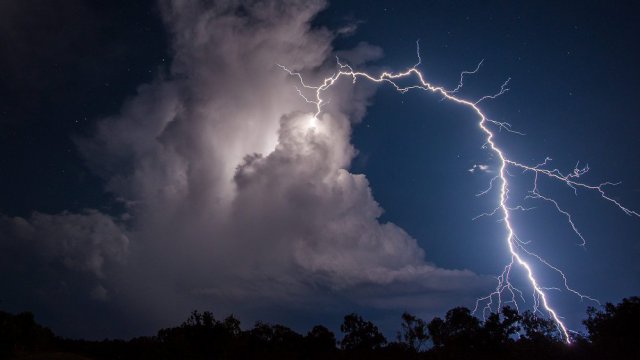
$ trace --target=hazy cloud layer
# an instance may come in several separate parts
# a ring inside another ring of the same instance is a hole
[[[32,248],[45,258],[58,261],[70,270],[90,273],[99,278],[105,278],[105,263],[111,261],[121,262],[125,260],[128,250],[129,240],[118,225],[109,217],[94,210],[88,210],[82,214],[71,214],[66,212],[55,215],[51,215],[35,212],[29,220],[19,217],[10,218],[6,217],[0,218],[0,226],[4,231],[3,237],[7,237],[6,246],[10,240],[20,242],[19,246]]]
[[[374,200],[366,176],[348,172],[356,151],[350,143],[351,127],[363,117],[373,88],[365,85],[354,86],[348,81],[336,85],[325,113],[317,124],[311,124],[311,107],[298,96],[293,79],[275,65],[279,63],[304,73],[311,82],[331,72],[335,62],[331,41],[339,32],[310,27],[310,21],[325,5],[319,1],[223,1],[210,5],[202,1],[161,1],[164,19],[172,40],[173,62],[168,73],[139,88],[137,95],[124,104],[119,114],[100,120],[94,137],[77,141],[90,167],[106,181],[108,190],[125,203],[127,211],[119,222],[92,210],[83,214],[33,215],[30,219],[2,218],[2,228],[10,228],[16,239],[32,242],[47,258],[56,258],[69,269],[92,273],[96,280],[89,297],[112,301],[157,322],[172,320],[199,305],[240,312],[274,302],[281,304],[329,302],[335,294],[364,305],[392,308],[415,307],[415,300],[431,293],[443,299],[453,292],[463,292],[479,280],[472,272],[441,269],[425,261],[425,253],[411,236],[394,224],[377,221],[383,210]],[[351,50],[340,52],[340,56],[357,65],[382,56],[380,48],[364,43]],[[423,303],[426,309],[449,306],[435,300]]]
[[[113,281],[107,275],[115,268],[123,266],[129,253],[129,240],[123,228],[110,217],[95,210],[87,210],[80,214],[63,213],[52,215],[35,212],[28,218],[0,216],[0,270],[5,276],[0,291],[6,299],[22,298],[24,306],[28,303],[44,303],[58,296],[72,301],[78,297],[99,300],[108,300],[110,293],[101,283]],[[73,310],[73,302],[65,305]],[[25,299],[36,297],[35,301]],[[53,305],[45,303],[46,307]]]

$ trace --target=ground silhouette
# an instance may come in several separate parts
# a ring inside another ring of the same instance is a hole
[[[334,333],[322,325],[316,325],[304,336],[283,325],[258,322],[251,328],[243,330],[240,321],[232,315],[220,320],[214,318],[211,312],[193,311],[181,325],[159,330],[156,335],[123,340],[90,341],[57,337],[51,330],[36,323],[33,313],[12,314],[0,311],[0,359],[68,359],[72,360],[95,359],[489,359],[640,359],[640,297],[630,297],[616,305],[609,303],[600,308],[589,307],[584,322],[587,334],[573,334],[572,344],[565,343],[557,327],[551,320],[531,311],[520,313],[507,306],[498,313],[492,313],[483,320],[475,317],[468,308],[457,307],[448,311],[443,318],[437,317],[428,322],[406,312],[400,317],[400,328],[394,341],[387,340],[375,324],[354,313],[346,315],[340,328],[342,337],[339,342]]]

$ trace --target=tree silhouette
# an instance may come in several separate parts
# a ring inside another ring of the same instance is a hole
[[[272,325],[261,322],[257,322],[253,329],[247,333],[249,349],[245,350],[251,350],[251,358],[261,357],[274,358],[295,358],[295,354],[301,353],[304,346],[303,337],[286,326],[280,325]]]
[[[565,344],[557,325],[548,318],[530,311],[520,314],[514,309],[505,306],[499,313],[489,314],[483,322],[471,314],[470,309],[459,307],[449,310],[443,318],[435,317],[428,323],[406,312],[402,314],[400,330],[397,334],[397,342],[389,343],[374,324],[353,313],[345,316],[340,328],[344,335],[340,348],[336,348],[336,337],[329,329],[320,325],[315,326],[304,336],[283,325],[257,322],[253,328],[242,330],[239,320],[231,315],[220,321],[215,319],[212,313],[193,311],[181,325],[159,330],[156,336],[140,337],[129,340],[90,341],[58,338],[49,330],[37,324],[32,313],[14,315],[0,311],[0,359],[24,358],[105,359],[361,359],[516,359],[640,359],[640,297],[631,297],[616,305],[608,303],[600,309],[589,308],[584,323],[588,331],[588,337],[574,336],[572,345]],[[430,338],[433,344],[429,349],[426,345]]]
[[[583,322],[589,333],[589,339],[599,354],[607,354],[613,358],[623,358],[623,354],[626,358],[640,359],[640,297],[624,298],[617,306],[610,303],[605,304],[602,312],[592,307],[587,310],[588,318]]]
[[[50,348],[53,344],[54,336],[50,329],[43,327],[35,322],[33,313],[26,312],[15,315],[0,311],[0,358],[6,357],[15,351],[37,351]]]
[[[411,350],[415,352],[420,351],[429,338],[429,336],[426,322],[419,318],[406,312],[404,312],[401,317],[402,321],[401,326],[401,331],[397,335],[397,340]]]
[[[316,325],[308,332],[305,338],[305,353],[311,358],[329,358],[334,357],[337,351],[336,344],[336,338],[333,332],[332,332],[327,328],[321,325]]]
[[[427,327],[435,349],[443,347],[445,343],[444,338],[445,340],[445,323],[440,317],[435,317],[428,323]]]
[[[457,307],[448,311],[444,320],[437,317],[432,320],[427,326],[433,342],[434,347],[432,352],[441,357],[450,358],[464,358],[469,357],[476,353],[479,348],[481,330],[480,321],[472,315],[469,309],[462,307]]]
[[[521,328],[520,323],[522,318],[516,309],[515,310],[507,306],[502,309],[501,313],[491,313],[483,323],[483,331],[485,336],[485,340],[488,346],[494,348],[505,345],[505,344],[514,342],[514,336],[520,332]]]
[[[457,307],[450,310],[446,313],[441,335],[442,341],[444,345],[459,347],[468,347],[474,345],[474,341],[478,334],[480,329],[480,321],[472,315],[470,309],[463,307]]]
[[[221,356],[233,352],[238,346],[239,336],[241,332],[240,325],[240,321],[231,315],[221,321],[216,320],[211,312],[206,311],[201,313],[197,311],[193,311],[185,322],[178,327],[165,329],[161,329],[158,333],[156,339],[162,346],[166,353],[169,357],[202,358]]]
[[[341,344],[342,349],[349,351],[365,351],[378,349],[388,341],[386,339],[375,325],[369,321],[365,321],[362,317],[354,313],[344,316],[344,321],[340,327],[340,330],[345,334]]]
[[[535,313],[527,309],[522,316],[521,323],[526,335],[526,338],[534,342],[542,342],[553,343],[563,341],[557,325],[553,320],[539,316]]]

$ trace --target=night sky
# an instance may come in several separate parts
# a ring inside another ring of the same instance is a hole
[[[580,179],[587,183],[622,182],[606,192],[630,210],[640,210],[640,105],[637,87],[640,80],[640,5],[633,1],[540,3],[440,1],[163,1],[0,0],[0,228],[0,310],[35,312],[37,320],[64,336],[91,338],[142,336],[183,321],[192,309],[211,310],[218,318],[234,312],[248,327],[257,320],[282,323],[302,332],[320,322],[335,329],[345,313],[356,311],[393,335],[405,310],[429,320],[455,306],[474,307],[476,298],[490,293],[509,258],[501,216],[474,218],[497,207],[497,191],[477,198],[495,175],[500,162],[486,148],[474,113],[428,92],[397,93],[391,86],[341,80],[328,93],[320,128],[310,130],[302,125],[314,108],[296,93],[296,80],[276,65],[285,65],[314,85],[336,71],[335,56],[357,69],[376,74],[384,70],[403,71],[416,64],[416,40],[420,43],[421,70],[431,83],[455,89],[461,73],[484,61],[477,74],[466,77],[460,98],[474,100],[496,93],[509,77],[509,92],[479,104],[491,119],[510,124],[525,136],[502,131],[495,138],[512,160],[534,165],[552,157],[551,167],[569,173],[588,164],[590,171]],[[584,248],[564,217],[549,202],[525,199],[534,175],[510,169],[511,205],[534,209],[512,212],[516,233],[535,252],[565,272],[570,287],[605,303],[640,294],[640,217],[627,215],[595,192],[574,191],[561,183],[540,178],[538,188],[568,212],[586,241]],[[586,307],[598,304],[563,291],[549,290],[549,301],[572,329],[580,330]],[[562,287],[561,277],[536,261],[532,266],[544,287]],[[522,309],[532,306],[531,288],[516,269],[513,282],[526,294]]]

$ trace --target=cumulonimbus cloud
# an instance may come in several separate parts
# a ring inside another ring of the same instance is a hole
[[[173,306],[182,311],[204,296],[210,305],[230,298],[236,303],[266,297],[285,301],[292,292],[297,303],[318,289],[341,291],[366,286],[392,286],[398,294],[461,291],[479,279],[467,270],[444,270],[426,262],[424,252],[410,235],[393,223],[379,223],[382,208],[374,200],[366,176],[348,172],[356,151],[350,142],[352,125],[363,117],[373,88],[346,83],[335,86],[325,113],[318,122],[310,126],[310,106],[295,92],[295,81],[275,65],[281,63],[313,80],[323,77],[334,65],[333,39],[336,32],[311,26],[311,20],[326,5],[321,1],[223,1],[210,4],[203,1],[168,0],[159,2],[171,40],[173,60],[169,71],[152,82],[139,87],[137,95],[127,101],[119,114],[100,120],[94,137],[77,140],[90,168],[106,180],[107,190],[126,204],[128,223],[104,227],[114,239],[126,239],[131,243],[101,240],[69,248],[69,267],[93,271],[102,281],[92,294],[103,299],[106,291],[119,294],[116,302],[159,314]],[[381,56],[382,50],[366,43],[340,54],[359,64]],[[127,256],[113,272],[112,282],[100,263],[107,257],[119,258]],[[71,213],[49,222],[49,226],[66,226],[57,221],[70,220]],[[20,227],[37,227],[39,214]],[[84,215],[104,222],[95,211]],[[55,241],[66,241],[61,234]]]

